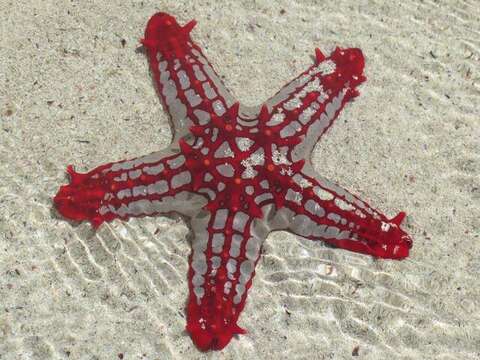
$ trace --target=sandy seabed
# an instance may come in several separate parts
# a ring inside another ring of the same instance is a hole
[[[337,1],[102,1],[0,1],[0,359],[174,359],[353,359],[372,359],[480,359],[480,57],[480,8],[477,1]],[[416,240],[408,260],[386,261],[335,249],[280,231],[268,237],[248,301],[239,323],[249,331],[220,352],[200,354],[184,331],[187,287],[188,230],[184,222],[163,217],[136,219],[103,225],[96,233],[85,223],[75,226],[59,217],[52,208],[51,198],[66,179],[65,166],[73,163],[80,172],[103,163],[144,154],[168,146],[171,135],[167,114],[162,110],[151,82],[146,57],[137,48],[148,18],[157,11],[170,12],[182,23],[194,18],[199,22],[192,35],[242,104],[259,104],[311,64],[315,46],[327,53],[337,46],[361,48],[365,55],[367,82],[360,87],[361,96],[347,106],[312,155],[317,171],[342,185],[391,216],[404,209],[408,214],[405,228]]]

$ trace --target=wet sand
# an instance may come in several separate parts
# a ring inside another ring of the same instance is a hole
[[[87,2],[53,1],[11,2],[0,0],[1,29],[0,46],[0,347],[0,359],[271,359],[348,359],[357,354],[360,359],[475,359],[480,358],[480,215],[480,24],[480,12],[474,1],[376,2],[357,1],[323,2],[266,1],[238,2],[135,1]],[[72,163],[81,172],[110,161],[142,155],[168,146],[171,136],[167,115],[162,109],[151,82],[146,58],[137,48],[148,18],[158,11],[170,12],[183,24],[193,18],[199,22],[192,35],[238,99],[247,106],[261,103],[311,64],[315,46],[328,53],[337,46],[361,48],[366,58],[366,82],[360,88],[361,96],[347,106],[312,155],[313,164],[320,173],[352,191],[391,217],[403,210],[409,214],[404,227],[415,238],[410,257],[402,262],[380,260],[335,249],[280,231],[269,236],[240,324],[249,334],[233,340],[222,352],[201,354],[184,331],[187,288],[188,229],[183,221],[164,217],[135,219],[107,224],[94,233],[89,224],[74,225],[59,217],[52,209],[51,198],[66,179],[65,166]]]

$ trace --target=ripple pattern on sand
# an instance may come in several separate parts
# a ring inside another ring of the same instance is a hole
[[[7,2],[0,9],[5,36],[0,37],[0,232],[0,359],[137,359],[349,359],[356,353],[364,359],[479,359],[480,342],[480,260],[479,120],[480,76],[480,11],[476,1],[320,1],[190,2],[169,0],[157,2],[86,2],[80,6],[73,1]],[[313,162],[319,171],[392,215],[401,210],[408,211],[407,227],[416,239],[411,257],[404,262],[382,261],[338,250],[281,232],[269,235],[241,323],[250,333],[231,343],[222,353],[199,354],[184,331],[189,230],[182,220],[163,217],[109,223],[94,232],[88,224],[71,224],[58,217],[52,209],[51,198],[65,178],[64,166],[72,162],[81,171],[105,162],[147,153],[166,145],[170,137],[167,115],[162,111],[150,82],[146,58],[134,49],[149,16],[160,9],[176,14],[182,22],[195,17],[200,22],[194,35],[227,83],[245,104],[255,105],[307,67],[315,45],[327,52],[336,46],[361,48],[365,55],[367,82],[360,90],[363,95],[345,110],[314,153]]]

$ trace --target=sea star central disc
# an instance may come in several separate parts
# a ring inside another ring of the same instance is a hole
[[[70,184],[62,186],[53,200],[58,210],[65,217],[79,221],[88,220],[97,228],[103,221],[178,212],[187,218],[194,234],[188,279],[190,294],[187,309],[187,329],[196,345],[202,350],[223,349],[234,335],[244,333],[236,323],[244,307],[264,240],[272,230],[285,230],[313,240],[321,240],[340,248],[384,258],[400,259],[407,256],[413,240],[399,227],[405,215],[401,213],[391,220],[344,189],[315,173],[309,159],[313,146],[332,123],[346,103],[358,95],[357,86],[365,80],[363,73],[364,59],[360,49],[336,49],[328,58],[316,49],[316,62],[261,106],[251,108],[240,106],[226,88],[200,49],[189,37],[195,21],[182,27],[169,14],[159,13],[150,18],[143,43],[147,50],[152,74],[163,102],[170,114],[175,134],[173,142],[168,149],[137,158],[103,165],[85,174],[76,173],[70,165],[67,169],[71,178]]]

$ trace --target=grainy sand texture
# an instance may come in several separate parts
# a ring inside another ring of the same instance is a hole
[[[0,359],[480,359],[480,7],[478,1],[263,1],[50,1],[0,1]],[[81,172],[108,162],[145,154],[166,147],[172,137],[167,115],[161,108],[150,77],[147,59],[137,48],[148,18],[159,10],[171,13],[183,24],[195,17],[199,22],[192,34],[239,101],[250,106],[260,103],[309,66],[316,46],[328,53],[337,46],[361,48],[366,58],[366,82],[360,88],[361,96],[348,105],[313,153],[313,164],[321,174],[342,185],[391,217],[404,209],[408,215],[404,228],[415,238],[411,256],[402,262],[381,260],[336,249],[283,232],[272,233],[267,240],[247,304],[239,322],[249,333],[234,340],[221,352],[199,353],[184,330],[187,289],[188,229],[184,221],[161,217],[113,221],[94,232],[87,222],[76,226],[59,217],[52,207],[52,197],[66,180],[65,165],[72,164]]]

